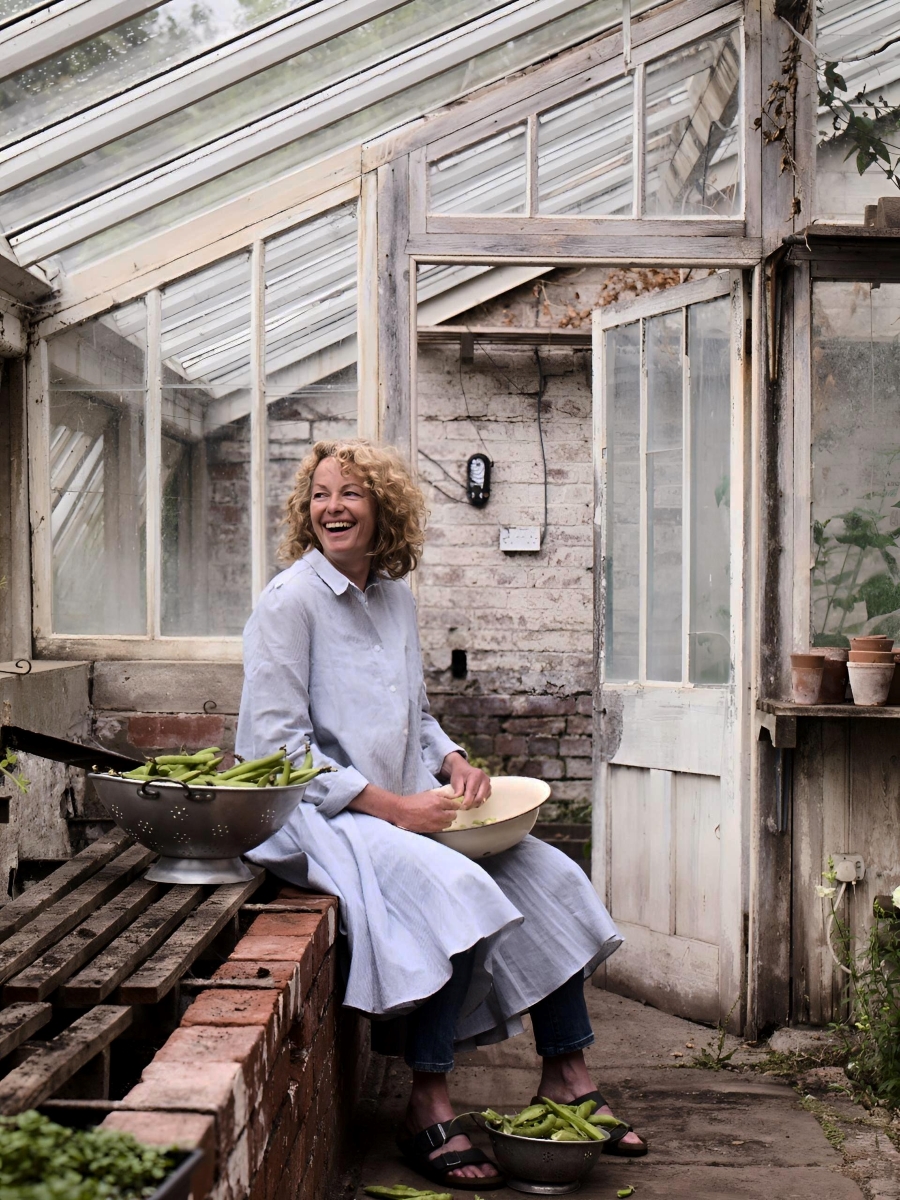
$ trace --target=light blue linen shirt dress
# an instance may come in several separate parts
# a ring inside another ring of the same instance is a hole
[[[520,1015],[579,971],[589,974],[623,941],[584,872],[559,850],[531,836],[502,854],[475,862],[431,839],[346,807],[369,782],[404,796],[439,786],[436,776],[448,752],[459,749],[430,714],[425,691],[414,600],[407,583],[374,575],[363,593],[314,549],[269,582],[244,631],[244,681],[236,743],[237,753],[248,759],[285,747],[296,761],[310,741],[315,763],[337,768],[315,779],[285,827],[247,856],[293,884],[338,896],[351,959],[344,1004],[374,1016],[399,1016],[436,992],[451,976],[450,956],[477,946],[476,967],[458,1029],[457,1050],[494,1042],[521,1031]]]

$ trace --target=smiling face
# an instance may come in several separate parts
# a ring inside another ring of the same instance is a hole
[[[313,476],[310,500],[310,517],[313,530],[326,557],[360,587],[357,576],[367,579],[369,568],[368,557],[375,543],[377,527],[377,501],[359,474],[351,470],[343,471],[336,459],[328,457],[319,463]]]

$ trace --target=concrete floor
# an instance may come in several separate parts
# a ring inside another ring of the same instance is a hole
[[[607,1200],[628,1184],[635,1188],[635,1200],[739,1200],[769,1197],[779,1200],[862,1200],[873,1195],[842,1173],[843,1156],[828,1143],[817,1118],[801,1105],[798,1093],[785,1082],[756,1073],[748,1066],[754,1052],[740,1052],[748,1069],[715,1071],[684,1066],[700,1048],[714,1045],[713,1031],[589,986],[586,993],[597,1039],[587,1056],[598,1083],[617,1114],[627,1117],[650,1144],[650,1155],[634,1161],[603,1157],[578,1194],[585,1200]],[[491,1107],[510,1111],[529,1103],[539,1076],[530,1033],[489,1049],[460,1057],[450,1081],[457,1112]],[[404,1166],[394,1146],[394,1132],[402,1116],[408,1084],[408,1070],[393,1059],[386,1071],[375,1111],[366,1123],[367,1147],[363,1149],[358,1191],[343,1194],[363,1198],[363,1184],[404,1184],[425,1189],[427,1184]],[[484,1193],[484,1199],[513,1200],[522,1193],[504,1189]],[[455,1198],[473,1194],[456,1190]]]

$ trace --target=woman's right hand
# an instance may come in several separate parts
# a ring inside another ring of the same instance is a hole
[[[432,833],[444,830],[452,823],[460,807],[460,800],[452,796],[450,788],[446,785],[442,788],[405,796],[401,796],[370,784],[347,806],[350,810],[365,813],[387,821],[405,830],[420,833]]]
[[[418,833],[431,833],[443,831],[451,825],[459,810],[459,800],[451,796],[447,789],[443,788],[399,797],[398,812],[393,821],[399,828]]]

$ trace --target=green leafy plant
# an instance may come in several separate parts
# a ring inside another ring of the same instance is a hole
[[[847,646],[848,635],[858,632],[865,621],[846,623],[859,604],[865,604],[867,622],[900,610],[900,564],[895,556],[900,546],[900,524],[894,525],[900,502],[893,504],[885,511],[887,495],[896,493],[895,487],[886,487],[881,493],[867,493],[865,500],[880,502],[877,507],[859,506],[821,521],[814,521],[812,529],[815,557],[812,569],[814,644],[818,646]],[[894,623],[887,622],[882,630],[886,633],[900,632],[900,614]],[[874,564],[880,565],[884,569],[868,575],[860,582],[861,574]]]
[[[701,1048],[688,1065],[711,1070],[718,1071],[730,1068],[732,1058],[740,1046],[736,1044],[731,1050],[726,1052],[725,1048],[727,1035],[726,1026],[740,1000],[740,995],[735,1001],[730,1009],[725,1021],[718,1024],[716,1038],[705,1047]]]
[[[900,106],[893,105],[880,93],[872,94],[864,88],[851,97],[844,79],[838,71],[838,62],[824,62],[819,89],[819,104],[831,112],[833,134],[823,144],[836,144],[847,148],[845,160],[855,157],[855,164],[860,175],[873,166],[883,171],[887,179],[900,189],[900,146],[886,139],[896,135],[900,126]]]
[[[845,1071],[858,1093],[871,1104],[879,1104],[890,1109],[900,1108],[900,909],[900,888],[895,890],[890,910],[876,904],[875,920],[859,947],[855,947],[850,925],[837,913],[842,896],[837,893],[833,864],[829,859],[829,868],[822,874],[826,885],[817,887],[817,893],[829,903],[831,911],[829,929],[834,956],[845,977],[845,999],[850,1020],[833,1025],[843,1043],[847,1059]]]
[[[0,758],[0,774],[10,780],[23,794],[26,793],[30,785],[29,781],[21,776],[16,770],[18,761],[16,755],[11,750],[6,750],[2,758]],[[4,1200],[1,1196],[0,1200]]]
[[[128,1134],[100,1129],[76,1130],[59,1125],[34,1111],[28,1111],[13,1117],[0,1118],[0,1200],[147,1200],[173,1168],[171,1152],[144,1145]]]

